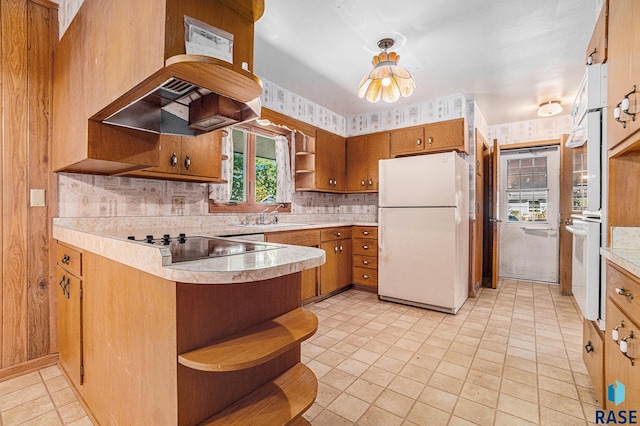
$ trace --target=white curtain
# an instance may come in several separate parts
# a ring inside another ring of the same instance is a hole
[[[287,203],[291,202],[294,189],[292,175],[292,164],[290,160],[290,156],[288,139],[283,136],[275,136],[275,149],[277,169],[277,177],[276,202],[283,203]]]
[[[225,203],[230,200],[233,177],[233,145],[231,133],[231,128],[223,138],[222,141],[222,154],[228,158],[222,161],[221,179],[227,182],[226,183],[214,184],[209,184],[209,199],[218,202]]]

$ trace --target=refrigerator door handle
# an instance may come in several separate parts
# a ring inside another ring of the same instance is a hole
[[[384,210],[380,209],[379,211],[378,220],[379,227],[383,228],[379,230],[378,235],[378,246],[379,252],[380,254],[383,250],[383,236],[385,232],[384,225],[385,222],[382,219],[383,214]]]

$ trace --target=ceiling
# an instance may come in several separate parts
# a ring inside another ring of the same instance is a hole
[[[489,125],[535,119],[538,105],[547,100],[560,99],[567,114],[584,71],[585,54],[602,0],[395,0],[265,0],[265,13],[255,26],[254,74],[344,116],[389,109],[447,95],[462,93],[469,100],[475,100]],[[392,35],[402,46],[389,49],[401,55],[400,64],[413,73],[417,86],[412,96],[390,104],[381,101],[373,104],[357,97],[357,87],[363,76],[371,70],[371,57],[380,52],[375,43],[386,35]],[[406,37],[405,44],[398,35]]]

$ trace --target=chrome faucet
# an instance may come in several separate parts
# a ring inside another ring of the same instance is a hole
[[[265,214],[269,209],[267,206],[260,214],[258,220],[258,224],[265,224],[266,219],[266,215]]]
[[[283,208],[285,207],[284,204],[279,204],[271,213],[272,216],[270,222],[271,224],[275,224],[278,223],[278,214],[277,216],[278,210],[279,208]]]

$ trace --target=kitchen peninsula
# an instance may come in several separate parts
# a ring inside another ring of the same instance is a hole
[[[315,248],[259,242],[266,250],[191,261],[176,264],[165,246],[126,239],[131,229],[106,230],[71,219],[55,219],[52,236],[58,241],[57,253],[59,293],[58,319],[65,324],[59,339],[61,367],[92,417],[100,424],[227,424],[234,421],[255,422],[263,424],[284,423],[297,418],[314,402],[317,391],[317,381],[310,369],[300,363],[300,343],[316,332],[317,317],[300,306],[300,271],[317,267],[325,262],[325,251]],[[212,237],[236,228],[220,228],[214,231],[192,227],[179,231],[191,235]],[[143,232],[152,234],[153,225]],[[252,232],[250,227],[244,227],[244,233]]]

